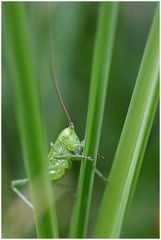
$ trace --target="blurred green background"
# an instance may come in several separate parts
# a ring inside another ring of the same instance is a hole
[[[62,94],[78,134],[81,140],[84,138],[88,105],[88,99],[93,51],[99,3],[77,2],[54,2],[52,3],[26,3],[26,16],[28,20],[28,27],[30,31],[30,37],[32,44],[33,58],[37,79],[36,78],[41,104],[41,110],[48,146],[51,141],[55,141],[60,131],[67,126],[66,119],[62,111],[52,84],[50,72],[49,17],[50,17],[53,36],[53,43],[57,76]],[[126,115],[136,79],[149,30],[150,28],[156,4],[155,2],[121,2],[113,54],[106,104],[99,151],[106,159],[98,161],[98,168],[108,177]],[[3,237],[7,238],[30,237],[36,237],[32,211],[10,190],[10,180],[17,179],[26,177],[17,123],[16,122],[15,111],[16,107],[12,90],[12,74],[8,66],[9,56],[8,40],[5,36],[5,30],[4,11],[5,3],[2,3],[2,223]],[[136,189],[135,195],[124,223],[121,237],[136,238],[154,238],[159,237],[159,120],[159,113],[157,112],[148,143],[139,179]],[[80,163],[74,163],[72,168],[60,182],[68,186],[53,185],[54,189],[57,211],[60,232],[62,237],[66,238],[74,200],[74,195],[73,191],[76,187],[79,174]],[[89,238],[91,235],[104,189],[105,183],[96,176],[94,186],[91,208],[91,212],[89,224]]]

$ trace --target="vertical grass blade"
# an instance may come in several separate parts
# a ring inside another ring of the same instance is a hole
[[[43,134],[41,120],[37,89],[33,66],[30,40],[26,18],[25,3],[11,3],[3,3],[3,8],[5,16],[6,32],[6,37],[7,43],[3,44],[9,48],[10,56],[9,56],[13,90],[15,103],[15,107],[23,150],[27,172],[30,184],[31,195],[34,208],[34,214],[38,238],[51,238],[58,237],[57,225],[50,184],[47,168],[47,154],[44,148]]]
[[[126,119],[121,136],[116,153],[109,179],[109,182],[106,188],[101,206],[99,212],[97,222],[96,221],[95,237],[104,238],[118,238],[120,235],[122,225],[129,202],[133,194],[137,180],[141,165],[148,139],[158,102],[159,94],[159,13],[158,8],[156,13],[150,32],[146,46],[141,64],[136,83],[129,108]]]
[[[91,84],[90,89],[89,107],[88,112],[86,131],[85,140],[85,147],[84,154],[93,158],[96,159],[98,150],[104,109],[108,80],[110,66],[115,32],[117,15],[118,9],[118,3],[105,2],[100,4],[100,8],[98,25],[94,55]],[[96,161],[93,164],[83,159],[80,176],[78,187],[76,203],[74,208],[71,225],[70,232],[70,237],[77,237],[81,238],[86,236],[91,198],[94,176],[94,172]]]

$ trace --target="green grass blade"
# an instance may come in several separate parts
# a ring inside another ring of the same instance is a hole
[[[47,154],[45,150],[40,111],[36,81],[32,61],[33,57],[31,51],[32,47],[30,43],[30,38],[28,30],[25,7],[25,3],[3,3],[3,8],[5,16],[6,38],[7,43],[5,43],[9,49],[10,55],[8,60],[10,60],[9,65],[11,72],[11,79],[13,82],[13,91],[15,99],[15,107],[18,123],[25,161],[28,176],[30,184],[31,195],[34,208],[34,214],[38,238],[51,238],[58,237],[57,224],[49,178],[47,170]]]
[[[98,26],[94,56],[91,85],[90,90],[89,106],[88,113],[86,130],[85,143],[85,147],[84,154],[92,157],[96,159],[98,150],[101,130],[105,102],[108,80],[110,66],[115,32],[118,8],[118,3],[106,3],[100,3],[100,8]],[[92,165],[92,163],[85,160],[83,160],[78,187],[76,203],[74,209],[71,224],[70,233],[70,237],[85,237],[87,229],[89,212],[90,206],[91,198],[94,176],[94,169],[96,164],[96,160]]]
[[[146,46],[137,79],[128,112],[121,136],[119,143],[110,175],[108,184],[106,188],[101,206],[99,212],[97,222],[96,221],[95,237],[112,238],[118,238],[120,235],[122,225],[128,206],[134,191],[141,165],[148,139],[158,102],[159,94],[159,13],[158,8],[156,13]]]

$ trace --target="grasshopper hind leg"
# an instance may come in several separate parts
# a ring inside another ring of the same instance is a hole
[[[95,168],[95,172],[99,178],[100,177],[103,181],[108,182],[109,181],[107,177],[102,174],[97,168]]]
[[[17,187],[23,186],[27,184],[25,183],[28,183],[28,179],[26,178],[27,179],[12,180],[11,183],[11,187],[12,189],[18,197],[22,200],[32,209],[33,209],[33,207],[32,203],[28,200],[26,196],[20,192],[20,191]]]

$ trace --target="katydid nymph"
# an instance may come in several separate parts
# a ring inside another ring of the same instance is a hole
[[[89,156],[87,156],[83,155],[84,145],[84,140],[80,141],[75,131],[74,126],[72,122],[68,112],[61,95],[55,73],[54,66],[54,62],[53,51],[51,51],[51,74],[52,80],[54,84],[55,89],[58,96],[59,101],[67,119],[68,123],[69,126],[62,131],[61,132],[58,137],[55,143],[51,143],[51,148],[48,155],[48,167],[49,175],[51,180],[58,180],[63,177],[63,176],[72,166],[72,162],[75,161],[82,161],[83,159],[89,161],[93,162],[94,160]],[[16,180],[11,181],[11,186],[13,190],[27,205],[33,209],[32,205],[26,197],[19,191],[17,187],[25,185],[28,181],[27,177],[26,179],[22,179]],[[95,171],[97,175],[105,181],[107,181],[107,179],[99,170],[95,168]],[[102,156],[98,154],[99,159],[100,158],[104,158]]]

